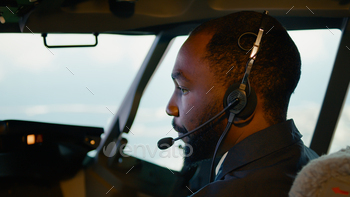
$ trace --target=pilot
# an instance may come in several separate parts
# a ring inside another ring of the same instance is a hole
[[[296,175],[310,160],[319,157],[316,153],[304,145],[300,134],[293,121],[286,119],[289,100],[299,80],[301,63],[300,55],[296,46],[283,26],[266,12],[262,14],[250,11],[245,11],[232,14],[203,23],[191,32],[188,38],[179,51],[171,76],[175,85],[175,89],[166,108],[167,115],[173,116],[173,126],[186,145],[185,149],[184,166],[189,167],[198,165],[201,161],[211,159],[214,154],[219,162],[212,164],[211,178],[211,182],[191,195],[194,196],[287,196]]]

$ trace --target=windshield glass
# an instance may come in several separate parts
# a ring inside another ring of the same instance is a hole
[[[41,34],[17,34],[0,34],[0,51],[1,55],[0,66],[0,88],[1,92],[0,103],[0,120],[15,119],[90,126],[107,127],[118,108],[152,43],[156,36],[132,36],[99,34],[97,47],[77,48],[45,48]],[[48,34],[47,41],[49,45],[91,44],[95,42],[94,35],[78,34]]]
[[[116,112],[150,47],[156,36],[142,36],[100,35],[98,47],[86,48],[76,48],[48,49],[43,45],[41,35],[37,34],[2,34],[0,38],[1,47],[0,78],[0,120],[15,119],[80,125],[97,126],[107,128]],[[180,141],[166,151],[160,151],[157,147],[157,141],[164,137],[176,137],[177,133],[172,128],[171,123],[172,117],[167,116],[165,112],[166,105],[173,91],[174,86],[170,76],[177,53],[187,36],[180,36],[174,40],[166,55],[147,86],[140,103],[138,111],[131,129],[132,133],[122,135],[128,140],[127,154],[177,171],[181,169],[183,164],[181,147],[184,144]],[[300,52],[302,60],[302,73],[300,81],[291,99],[288,112],[288,118],[293,118],[298,128],[303,135],[304,143],[309,146],[323,100],[339,43],[341,31],[337,29],[289,31]],[[93,35],[54,35],[48,34],[48,44],[91,44],[95,41]],[[343,130],[350,130],[346,117],[339,121],[336,137],[346,139]],[[347,103],[343,110],[343,116],[348,113]],[[338,149],[337,143],[332,143],[332,150]]]

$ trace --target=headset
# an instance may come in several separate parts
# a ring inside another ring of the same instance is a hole
[[[229,87],[225,94],[224,99],[224,108],[230,104],[234,104],[230,110],[230,114],[228,119],[228,123],[224,131],[219,139],[214,152],[212,160],[209,181],[212,182],[214,175],[214,166],[216,154],[223,140],[226,136],[231,126],[235,116],[245,119],[252,115],[254,113],[257,103],[257,97],[254,89],[250,87],[249,78],[250,73],[254,62],[259,51],[260,44],[265,27],[266,19],[264,18],[268,15],[268,11],[264,11],[263,14],[258,34],[255,42],[253,46],[248,52],[251,50],[250,56],[247,62],[246,67],[245,73],[242,80],[241,84],[234,84]],[[250,34],[256,34],[248,32],[241,35],[238,40],[238,45],[241,49],[246,50],[242,47],[240,43],[240,39],[245,35]],[[243,133],[239,134],[242,135]]]
[[[251,51],[249,58],[246,64],[245,72],[241,83],[237,83],[230,86],[227,90],[224,97],[223,103],[224,109],[216,115],[198,127],[191,131],[181,136],[174,139],[170,137],[162,139],[158,141],[158,145],[159,149],[166,149],[173,145],[174,142],[189,135],[198,130],[215,119],[221,115],[225,112],[229,110],[229,115],[228,122],[224,131],[220,137],[217,143],[212,159],[209,181],[212,183],[214,175],[214,168],[215,158],[218,150],[223,140],[226,136],[231,127],[232,124],[235,117],[246,119],[251,116],[254,112],[257,104],[257,97],[254,89],[250,87],[249,76],[254,62],[259,51],[261,40],[264,32],[266,21],[266,16],[268,15],[268,11],[264,11],[263,14],[258,34],[250,32],[243,33],[238,40],[238,46],[243,50],[247,51]],[[248,50],[242,47],[240,43],[241,38],[247,34],[251,34],[256,35],[256,39],[254,44],[252,48]]]

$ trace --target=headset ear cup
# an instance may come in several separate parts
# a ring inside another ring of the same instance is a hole
[[[244,109],[238,114],[235,116],[244,119],[246,119],[251,116],[254,112],[257,104],[257,97],[255,92],[253,88],[251,88],[250,95],[248,96],[247,103]]]
[[[229,102],[232,98],[232,94],[230,94],[239,88],[239,84],[237,83],[232,85],[227,89],[227,90],[225,94],[223,102],[224,106],[224,108],[228,106]],[[230,99],[229,97],[230,95]]]
[[[224,98],[224,107],[227,107],[229,103],[237,98],[241,101],[235,106],[231,110],[237,115],[235,116],[243,119],[247,119],[248,117],[252,115],[255,110],[257,102],[257,97],[255,92],[253,88],[251,88],[251,91],[247,99],[246,92],[243,91],[239,89],[240,84],[237,83],[230,86],[226,92]]]

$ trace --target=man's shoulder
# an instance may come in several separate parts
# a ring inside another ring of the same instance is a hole
[[[300,134],[291,120],[287,122],[267,129],[261,132],[257,133],[243,141],[229,151],[222,165],[222,170],[217,177],[218,180],[205,186],[192,196],[217,196],[221,195],[226,196],[287,196],[296,175],[309,161],[318,157],[316,153],[304,145]]]
[[[296,174],[300,171],[302,167],[306,165],[309,161],[318,157],[316,153],[304,145],[301,140],[290,146],[285,147],[255,160],[229,172],[223,179],[236,179],[248,181],[253,183],[257,182],[264,183],[269,183],[276,181],[276,183],[282,180],[282,181],[292,183]]]
[[[292,145],[279,150],[264,157],[256,160],[239,168],[229,172],[222,179],[207,185],[197,192],[194,196],[217,196],[221,195],[226,196],[288,196],[288,193],[297,173],[305,165],[311,160],[318,157],[316,153],[304,145],[301,140]]]
[[[252,197],[257,196],[262,197],[266,196],[271,197],[277,196],[275,197],[287,196],[290,188],[289,182],[285,183],[286,182],[279,179],[271,179],[271,176],[257,176],[257,174],[253,174],[253,176],[242,179],[235,177],[235,175],[226,175],[226,178],[223,180],[216,181],[207,185],[191,196],[195,197],[200,196],[205,196],[209,197],[214,196],[227,196],[248,197]],[[240,173],[246,173],[241,171]]]
[[[305,146],[304,145],[304,149],[303,149],[305,156],[306,157],[310,160],[318,158],[319,156],[316,152],[309,148]]]

